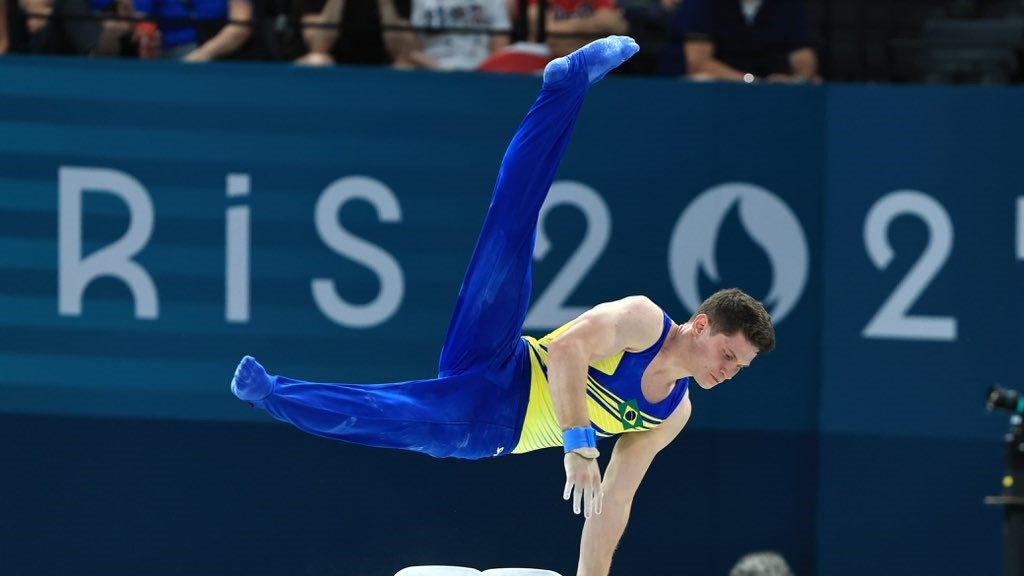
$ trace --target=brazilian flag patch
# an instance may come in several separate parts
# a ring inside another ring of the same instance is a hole
[[[636,398],[625,402],[620,403],[618,407],[619,417],[625,430],[634,429],[639,427],[641,423],[640,413]]]

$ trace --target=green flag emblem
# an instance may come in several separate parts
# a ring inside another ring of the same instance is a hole
[[[640,413],[636,398],[628,401],[620,403],[618,407],[620,420],[626,430],[638,428],[641,423]]]

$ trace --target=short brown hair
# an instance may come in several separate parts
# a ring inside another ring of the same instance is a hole
[[[694,315],[705,314],[709,318],[712,333],[723,333],[730,337],[740,330],[757,349],[759,353],[769,353],[775,348],[775,334],[770,316],[762,303],[737,288],[722,289],[713,294],[702,303]]]

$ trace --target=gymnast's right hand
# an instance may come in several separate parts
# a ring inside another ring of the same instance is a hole
[[[569,452],[564,455],[564,464],[566,475],[566,482],[563,494],[563,500],[569,500],[572,496],[574,513],[579,514],[582,508],[585,517],[589,518],[592,513],[600,514],[602,510],[603,494],[601,487],[601,472],[596,458],[587,458],[575,452]]]

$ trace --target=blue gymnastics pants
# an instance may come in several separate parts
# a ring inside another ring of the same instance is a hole
[[[531,291],[531,266],[538,215],[568,144],[589,84],[584,61],[572,60],[568,76],[550,85],[546,83],[513,138],[503,158],[491,202],[459,294],[441,354],[437,378],[387,384],[334,384],[306,382],[274,375],[271,395],[253,404],[277,418],[312,434],[369,446],[413,450],[434,456],[474,459],[511,453],[521,429],[529,393],[530,365],[526,343],[520,338]]]

